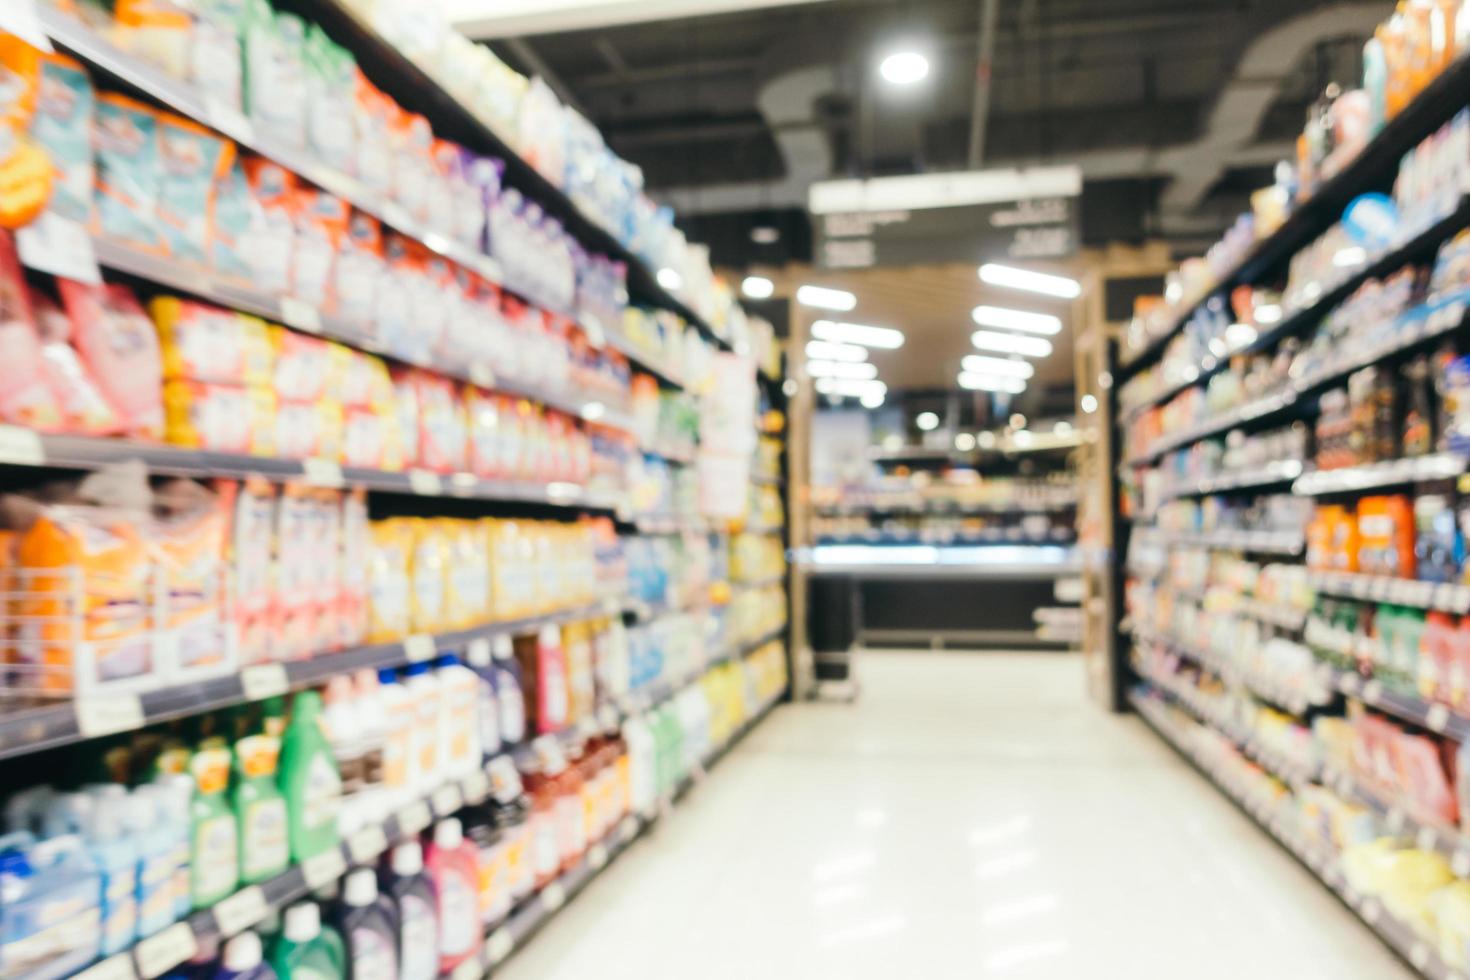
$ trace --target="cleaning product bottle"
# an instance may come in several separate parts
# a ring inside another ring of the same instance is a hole
[[[357,672],[354,678],[354,687],[363,748],[362,759],[364,787],[362,793],[364,814],[380,823],[391,809],[384,787],[384,752],[388,726],[384,711],[383,693],[378,673],[372,669]]]
[[[283,872],[291,860],[287,829],[289,823],[286,801],[277,785],[277,766],[280,749],[279,739],[263,734],[240,738],[235,747],[235,784],[231,795],[233,808],[239,827],[239,860],[241,881],[247,884],[256,883]]]
[[[214,904],[231,893],[239,882],[239,827],[227,799],[231,761],[230,751],[221,747],[200,748],[188,763],[195,785],[191,810],[190,887],[192,908],[201,909]]]
[[[441,686],[438,679],[427,663],[419,663],[410,666],[405,672],[405,686],[414,708],[412,793],[419,796],[427,795],[445,780],[441,769],[439,719],[442,708]]]
[[[466,652],[466,664],[476,677],[476,712],[482,757],[493,756],[501,751],[501,732],[499,704],[495,686],[496,672],[489,643],[471,643]]]
[[[398,931],[391,903],[380,902],[374,871],[369,868],[358,868],[349,873],[345,880],[337,921],[338,929],[345,943],[349,976],[354,980],[399,980],[400,975],[397,955]]]
[[[277,980],[276,971],[264,961],[262,940],[255,932],[248,930],[238,934],[225,943],[222,949],[219,967],[212,976],[210,980]]]
[[[176,835],[172,826],[160,816],[161,798],[167,792],[152,784],[145,784],[134,789],[122,808],[122,819],[137,848],[136,895],[139,937],[150,936],[177,920],[174,886],[177,859],[175,853]]]
[[[340,840],[337,821],[341,792],[341,783],[331,748],[321,726],[321,698],[313,691],[303,691],[296,696],[291,717],[283,739],[279,782],[288,807],[290,852],[293,861],[301,863],[339,844]]]
[[[439,926],[439,973],[448,973],[476,951],[480,945],[482,930],[478,906],[478,863],[475,848],[464,838],[460,821],[449,817],[435,825],[433,840],[426,854],[425,863],[436,894],[436,909]]]
[[[138,865],[136,844],[122,818],[128,795],[123,787],[115,786],[116,793],[99,794],[85,821],[85,839],[94,862],[102,877],[101,904],[100,955],[109,956],[130,946],[138,935],[137,875]]]
[[[271,950],[270,965],[280,980],[345,980],[347,975],[343,952],[322,928],[319,906],[310,900],[289,906],[284,913],[282,933]]]
[[[379,671],[379,690],[381,711],[384,721],[382,764],[383,769],[382,782],[388,807],[400,806],[409,801],[416,782],[416,756],[414,750],[414,737],[416,718],[413,701],[404,684],[390,668]]]
[[[442,775],[448,779],[460,779],[481,764],[479,729],[475,714],[478,691],[478,678],[453,655],[446,655],[436,661],[436,672],[441,692],[441,710],[439,715],[440,755]]]
[[[164,774],[155,782],[158,807],[157,818],[168,828],[173,845],[173,874],[174,917],[177,921],[188,915],[193,905],[193,870],[191,864],[194,852],[193,799],[195,791],[195,779],[186,773]]]
[[[391,853],[388,871],[384,879],[384,892],[394,902],[397,911],[399,980],[435,980],[439,972],[439,937],[434,888],[424,872],[423,852],[418,840],[409,840],[397,845]]]
[[[351,678],[345,675],[339,675],[329,680],[324,693],[324,705],[321,720],[341,781],[341,803],[339,826],[343,834],[350,835],[363,825],[364,819],[361,809],[361,794],[365,786],[364,775],[363,742],[360,729],[360,715]]]

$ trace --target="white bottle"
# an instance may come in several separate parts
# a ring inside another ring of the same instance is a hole
[[[410,801],[418,783],[417,768],[418,757],[415,739],[417,716],[415,701],[405,682],[389,669],[379,673],[380,684],[379,695],[384,724],[383,745],[383,788],[386,806],[395,809]]]
[[[444,777],[448,779],[460,779],[472,772],[481,762],[481,742],[476,710],[479,693],[478,676],[453,656],[445,656],[438,660],[436,674],[440,684],[442,707],[439,715],[440,755]]]
[[[443,709],[443,698],[439,679],[426,662],[410,666],[407,670],[405,686],[413,705],[414,719],[410,773],[411,794],[420,797],[427,795],[444,782],[443,762],[440,752],[440,716]]]

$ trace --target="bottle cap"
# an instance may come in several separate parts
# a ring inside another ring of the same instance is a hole
[[[287,940],[297,943],[309,942],[320,934],[320,910],[314,902],[307,901],[298,903],[287,908],[284,918],[283,934]]]
[[[461,822],[456,818],[451,817],[441,821],[435,826],[434,843],[437,848],[451,849],[456,848],[463,842],[463,832]]]
[[[360,868],[353,871],[347,876],[343,893],[343,899],[346,904],[353,907],[365,907],[373,904],[377,897],[377,887],[374,872],[369,868]]]
[[[400,844],[393,849],[391,855],[391,869],[396,876],[405,877],[419,874],[423,867],[423,860],[422,849],[418,841],[412,840]]]
[[[227,971],[237,974],[247,973],[258,967],[262,963],[263,954],[261,938],[254,932],[248,930],[235,936],[225,943],[222,952],[222,964]]]

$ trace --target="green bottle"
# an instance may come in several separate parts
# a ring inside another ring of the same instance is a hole
[[[266,735],[253,735],[240,739],[235,746],[235,781],[231,796],[232,807],[239,827],[239,864],[241,881],[246,884],[256,883],[282,873],[290,862],[287,801],[276,784],[277,768],[281,747],[279,739]]]
[[[315,691],[303,691],[295,697],[291,718],[283,738],[278,782],[286,801],[289,813],[288,827],[291,859],[299,864],[340,844],[337,821],[341,795],[341,781],[336,762],[321,724],[321,698]]]
[[[270,962],[280,980],[344,980],[346,975],[344,946],[335,931],[324,930],[320,921],[320,907],[313,902],[305,901],[288,907],[284,915],[282,932],[272,947]]]
[[[227,800],[232,754],[225,748],[210,747],[197,750],[189,760],[189,772],[195,782],[191,806],[190,889],[193,907],[199,909],[213,905],[233,892],[239,880],[238,824]]]

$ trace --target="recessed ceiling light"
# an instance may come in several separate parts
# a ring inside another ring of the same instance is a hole
[[[1024,356],[1041,358],[1049,356],[1053,350],[1051,342],[1041,337],[1005,333],[992,330],[978,330],[971,334],[972,345],[978,349],[1007,354],[1018,354]]]
[[[742,283],[742,291],[745,296],[752,299],[761,300],[770,298],[774,293],[774,282],[767,277],[751,275],[745,278]]]
[[[966,452],[972,451],[976,448],[977,442],[975,435],[967,432],[963,432],[955,435],[954,444],[957,451]]]
[[[1075,298],[1080,295],[1081,287],[1078,281],[1070,278],[1037,272],[994,263],[987,263],[979,267],[978,273],[981,280],[987,284],[1038,293],[1061,298]]]
[[[1090,394],[1084,394],[1080,400],[1080,406],[1085,414],[1091,414],[1095,412],[1098,406],[1098,402],[1095,396]]]
[[[1027,387],[1025,379],[1010,376],[965,371],[958,376],[958,385],[968,390],[978,390],[991,392],[1017,394],[1023,392]]]
[[[769,226],[754,226],[750,232],[750,237],[753,243],[767,245],[776,243],[780,238],[780,233],[777,228]]]
[[[930,67],[928,58],[916,51],[903,51],[893,53],[884,58],[880,65],[880,73],[885,80],[894,85],[910,85],[923,80],[928,75]]]
[[[656,277],[659,285],[665,289],[671,291],[678,290],[682,285],[682,277],[677,271],[671,268],[666,267],[659,270]]]
[[[886,393],[887,387],[882,381],[874,380],[843,379],[833,378],[817,378],[814,384],[816,390],[821,394],[842,396],[859,398],[866,394],[874,392]]]
[[[1012,360],[979,355],[967,355],[962,360],[962,369],[967,372],[979,374],[992,374],[1027,379],[1033,376],[1034,368],[1030,363],[1022,360]]]
[[[916,416],[915,421],[916,426],[922,431],[931,431],[937,428],[939,424],[939,419],[936,413],[932,412],[922,412]]]
[[[807,344],[805,349],[808,359],[849,362],[859,362],[866,361],[868,357],[868,352],[866,348],[860,345],[841,343],[836,343],[820,340],[811,340]]]
[[[987,305],[979,305],[972,312],[972,317],[978,325],[1019,331],[1033,334],[1054,335],[1060,332],[1063,323],[1056,316]]]
[[[860,363],[829,361],[809,361],[806,366],[808,375],[814,378],[831,378],[865,380],[877,378],[877,367],[870,363]]]
[[[1017,429],[1024,428],[1027,422],[1026,417],[1020,413],[1014,413],[1010,416],[1009,425],[1012,429]]]
[[[873,409],[883,406],[886,396],[886,391],[882,390],[872,389],[865,392],[859,396],[860,404],[866,408]]]
[[[901,331],[891,328],[852,323],[836,322],[828,320],[817,320],[812,325],[811,332],[815,339],[836,343],[855,344],[870,348],[897,349],[904,344],[904,336]]]
[[[853,293],[843,290],[812,285],[803,285],[798,288],[796,295],[798,302],[806,306],[843,312],[848,312],[855,308],[857,300]]]

